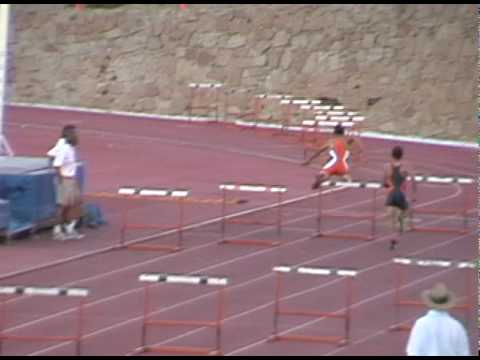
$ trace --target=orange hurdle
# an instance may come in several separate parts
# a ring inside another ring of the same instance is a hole
[[[229,283],[228,278],[211,277],[203,275],[159,274],[150,274],[141,274],[138,281],[145,282],[145,292],[143,320],[141,342],[141,347],[135,350],[135,354],[145,353],[172,354],[195,355],[222,355],[222,328],[224,319],[225,305],[225,288]],[[150,302],[152,283],[165,283],[191,285],[195,285],[218,286],[217,319],[212,321],[167,320],[154,320],[150,319],[152,314]],[[206,327],[211,328],[215,330],[215,348],[199,347],[159,346],[151,345],[147,345],[146,340],[148,327],[160,327],[163,326],[174,326],[199,328]]]
[[[410,299],[402,299],[401,294],[401,290],[404,285],[404,270],[406,266],[429,267],[450,268],[454,268],[462,270],[476,270],[475,262],[465,261],[458,261],[442,259],[422,259],[406,257],[402,258],[393,258],[395,277],[394,305],[395,309],[395,325],[390,327],[390,331],[409,331],[413,328],[411,324],[398,324],[399,314],[400,307],[413,307],[426,308],[425,304],[422,301]],[[472,286],[474,279],[465,272],[465,286],[467,294],[467,301],[462,304],[458,304],[452,309],[463,311],[466,316],[466,322],[469,323],[469,311],[475,309],[476,305],[473,303],[473,299],[476,298],[475,291]],[[476,276],[476,272],[472,271],[472,275]]]
[[[146,199],[150,198],[152,199],[160,197],[172,197],[178,205],[178,220],[177,224],[171,225],[162,225],[146,224],[128,223],[128,211],[125,209],[122,215],[121,241],[121,246],[125,246],[128,250],[149,251],[161,251],[174,252],[182,250],[183,246],[184,209],[185,204],[185,200],[189,195],[189,190],[181,189],[155,189],[147,188],[123,187],[119,189],[118,194],[127,197],[145,198]],[[176,230],[178,235],[176,245],[161,245],[139,244],[126,244],[126,233],[128,229],[133,230],[153,229],[158,230]]]
[[[11,286],[0,287],[0,295],[5,296],[0,303],[0,356],[2,356],[4,341],[27,342],[36,342],[59,343],[76,342],[75,353],[78,357],[82,355],[82,345],[84,329],[84,315],[85,299],[89,294],[89,290],[76,288],[54,288]],[[78,306],[77,315],[77,325],[76,334],[71,336],[48,336],[44,335],[32,336],[23,336],[8,334],[5,331],[7,320],[7,315],[13,314],[13,311],[7,312],[7,299],[11,297],[16,297],[19,296],[41,296],[78,297],[81,299]]]
[[[221,224],[221,239],[220,244],[251,245],[272,247],[281,245],[280,238],[282,230],[282,210],[283,194],[287,191],[287,187],[283,186],[261,185],[243,184],[225,183],[218,186],[222,191],[223,203],[222,201]],[[259,220],[231,219],[227,219],[226,208],[228,191],[262,192],[268,192],[273,194],[277,193],[277,203],[271,207],[273,208],[277,207],[277,214],[275,222],[267,222]],[[226,239],[226,223],[233,223],[247,225],[266,225],[268,226],[275,225],[277,230],[277,239],[275,240],[238,239]]]
[[[371,213],[367,214],[360,214],[362,215],[340,212],[329,212],[323,211],[322,200],[322,191],[318,191],[317,202],[317,232],[313,237],[321,237],[336,238],[352,240],[372,240],[375,238],[376,230],[376,210],[377,194],[378,190],[382,188],[382,184],[378,182],[357,182],[337,181],[333,181],[324,181],[321,185],[321,187],[340,187],[356,189],[368,189],[373,190],[371,205]],[[365,220],[370,221],[370,233],[367,235],[358,234],[327,232],[322,231],[322,219],[327,217],[334,218],[341,218]]]
[[[193,113],[194,109],[204,109],[209,110],[214,109],[215,113],[215,122],[219,122],[219,105],[220,101],[219,96],[220,96],[219,91],[223,88],[223,84],[217,83],[190,83],[189,86],[190,90],[189,105],[187,106],[189,113],[189,121],[193,121]],[[199,93],[204,93],[208,91],[209,95],[213,90],[213,96],[214,106],[210,105],[199,105],[195,104],[195,99],[198,97]]]
[[[353,278],[358,274],[357,270],[351,269],[339,269],[311,267],[295,267],[282,265],[273,268],[273,271],[277,273],[276,280],[276,290],[275,297],[274,318],[273,333],[269,340],[272,341],[281,341],[279,340],[321,343],[327,343],[342,346],[347,345],[350,339],[351,307],[353,294],[352,284]],[[284,280],[284,274],[301,274],[321,276],[340,276],[345,278],[346,289],[345,306],[345,311],[340,313],[336,312],[331,313],[314,310],[285,309],[280,307]],[[292,316],[311,317],[320,319],[323,318],[331,318],[345,320],[344,328],[345,332],[344,336],[318,336],[288,335],[280,334],[278,328],[280,316]]]
[[[414,206],[411,210],[413,220],[415,214],[449,215],[461,215],[463,222],[463,227],[460,229],[456,229],[441,227],[424,227],[416,226],[414,222],[412,222],[412,231],[421,232],[451,233],[456,234],[465,234],[468,230],[468,212],[469,212],[475,209],[468,209],[469,198],[468,193],[464,191],[463,208],[461,209],[422,209]],[[475,184],[474,178],[449,176],[432,176],[418,175],[408,178],[413,180],[418,184],[422,183],[441,184],[451,184],[468,185]]]

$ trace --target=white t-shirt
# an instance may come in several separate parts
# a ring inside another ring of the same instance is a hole
[[[408,356],[470,356],[469,342],[467,334],[462,324],[451,316],[446,311],[430,310],[426,315],[417,320],[411,332],[408,342],[406,351]]]
[[[47,152],[47,155],[51,157],[55,157],[57,152],[57,149],[66,143],[66,142],[65,138],[60,138],[57,142],[54,147]]]
[[[64,140],[64,142],[56,145],[51,151],[54,156],[53,167],[60,167],[60,173],[62,177],[67,177],[72,178],[76,176],[77,165],[76,160],[76,152],[74,147],[69,144]]]

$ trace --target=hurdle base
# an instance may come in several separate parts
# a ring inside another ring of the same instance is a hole
[[[372,220],[376,217],[372,214],[366,215],[358,215],[346,213],[341,214],[343,213],[326,212],[322,212],[322,217],[337,218],[353,219],[364,220]]]
[[[430,227],[432,228],[426,227],[412,227],[410,231],[414,232],[433,233],[441,233],[454,234],[458,234],[462,235],[468,233],[468,231],[463,229],[456,229],[437,227]]]
[[[182,229],[178,226],[158,225],[152,225],[132,224],[128,224],[123,227],[124,232],[125,231],[132,230],[162,230],[167,231],[176,230],[180,230]]]
[[[214,321],[199,321],[179,320],[150,320],[145,323],[145,325],[152,326],[174,326],[197,327],[208,327],[217,328],[221,325],[218,322]]]
[[[416,214],[436,215],[457,215],[462,218],[463,214],[461,211],[447,210],[426,209],[413,209],[413,212]]]
[[[320,233],[316,233],[311,237],[316,238],[324,237],[329,238],[338,239],[353,240],[370,241],[374,240],[374,236],[368,235],[370,236],[365,236],[354,234],[338,234],[332,233],[318,232]]]
[[[306,317],[327,318],[336,318],[343,319],[347,318],[347,315],[345,314],[332,313],[309,310],[298,310],[286,309],[282,309],[277,312],[278,315],[289,316],[302,316]]]
[[[136,251],[149,251],[168,252],[178,252],[182,250],[183,250],[183,248],[178,246],[170,245],[144,245],[139,244],[135,245],[128,245],[125,247],[129,250]]]
[[[225,222],[228,223],[234,224],[249,225],[257,225],[270,226],[277,225],[277,222],[266,222],[251,220],[231,219],[226,219]]]
[[[406,331],[411,331],[412,327],[412,325],[404,324],[401,324],[397,325],[392,325],[389,329],[389,331],[393,332]]]
[[[278,241],[258,240],[223,240],[218,243],[221,245],[236,245],[251,246],[272,247],[277,247],[281,245],[282,243]]]
[[[348,344],[348,340],[346,338],[338,336],[315,336],[293,335],[273,335],[267,340],[271,342],[276,341],[291,341],[298,342],[321,343],[326,343],[335,345],[340,346],[344,346]]]
[[[78,337],[70,336],[22,336],[2,334],[0,336],[0,340],[5,341],[5,340],[9,341],[28,342],[68,342],[73,341],[77,342],[79,341]]]
[[[149,346],[141,348],[140,353],[146,353],[169,354],[197,355],[210,356],[222,356],[221,350],[215,349],[195,347],[182,347],[168,346],[164,346],[154,347]]]

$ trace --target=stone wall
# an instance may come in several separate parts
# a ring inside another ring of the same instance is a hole
[[[323,96],[337,98],[350,108],[359,110],[368,117],[368,129],[393,133],[475,141],[477,131],[475,118],[477,79],[477,26],[476,5],[363,5],[210,5],[192,4],[187,11],[181,11],[177,5],[141,4],[123,6],[114,10],[90,9],[80,14],[65,5],[22,5],[14,5],[14,64],[11,70],[13,101],[34,102],[164,114],[187,114],[189,82],[223,82],[227,88],[247,88],[251,92],[228,97],[228,111],[245,112],[251,105],[252,93],[289,93],[296,96],[313,98]],[[368,100],[374,98],[378,100],[373,106]]]

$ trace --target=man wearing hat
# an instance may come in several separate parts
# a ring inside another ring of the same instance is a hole
[[[430,310],[422,317],[416,321],[411,331],[406,350],[408,356],[470,356],[469,343],[467,333],[463,325],[449,314],[448,310],[452,308],[456,305],[457,300],[454,294],[442,283],[437,283],[431,290],[427,290],[422,293],[422,299],[425,304]]]

